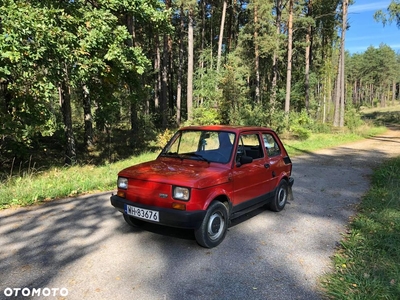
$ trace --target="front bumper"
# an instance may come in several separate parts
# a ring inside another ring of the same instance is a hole
[[[199,228],[207,211],[183,211],[172,209],[156,207],[140,204],[133,202],[127,200],[116,195],[112,195],[110,199],[111,203],[116,209],[122,213],[125,213],[125,204],[135,206],[144,209],[153,210],[159,212],[159,222],[153,222],[149,220],[139,219],[144,221],[167,226],[189,229],[194,229]]]

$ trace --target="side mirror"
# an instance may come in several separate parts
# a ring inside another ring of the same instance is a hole
[[[252,162],[253,162],[253,158],[249,156],[241,156],[239,160],[236,165],[238,167],[242,166],[240,165],[248,164]]]

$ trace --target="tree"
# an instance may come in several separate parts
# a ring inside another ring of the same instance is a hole
[[[344,0],[342,6],[342,28],[341,33],[340,52],[339,57],[337,77],[336,84],[335,103],[334,126],[339,127],[344,127],[344,120],[345,84],[345,53],[344,49],[345,41],[345,33],[347,29],[347,18],[348,0]]]
[[[189,20],[188,25],[188,60],[187,83],[187,116],[188,120],[192,120],[193,95],[193,80],[194,58],[194,36],[193,32],[194,28],[193,19],[193,10],[189,8],[188,17]]]
[[[133,90],[126,89],[136,76],[142,74],[147,66],[147,60],[139,48],[129,46],[126,41],[133,38],[120,18],[120,11],[128,11],[132,8],[137,20],[142,20],[151,13],[146,22],[152,19],[158,22],[163,19],[164,13],[159,11],[159,2],[155,1],[150,5],[137,6],[136,1],[99,1],[95,3],[83,1],[56,2],[52,1],[33,1],[26,2],[7,0],[1,8],[1,30],[6,31],[7,35],[0,34],[1,66],[0,77],[6,79],[10,110],[4,112],[14,128],[25,113],[19,112],[19,107],[25,106],[24,111],[32,112],[31,116],[44,116],[47,110],[49,115],[54,115],[56,100],[60,99],[60,111],[65,132],[66,164],[74,164],[76,153],[76,145],[74,135],[71,103],[79,103],[83,106],[84,101],[77,101],[76,96],[84,97],[81,87],[85,86],[89,96],[96,94],[91,88],[100,82],[107,82],[106,86],[120,87],[128,93]],[[47,131],[38,129],[28,132],[26,129],[32,126],[48,126],[52,116],[36,124],[31,121],[21,123],[21,137],[25,136],[27,141]],[[106,94],[97,93],[96,104],[101,109],[113,103],[115,112],[119,110],[119,106]],[[113,122],[110,113],[102,119],[106,122]],[[102,115],[100,111],[96,114],[98,122]],[[14,110],[18,113],[13,116],[8,112]],[[41,107],[46,107],[45,111],[40,112]],[[87,108],[85,114],[89,113]]]
[[[0,7],[0,88],[0,152],[10,154],[21,145],[29,152],[34,145],[39,145],[44,134],[59,139],[63,128],[66,134],[62,140],[65,149],[72,149],[65,156],[79,159],[83,148],[106,152],[110,158],[112,137],[121,132],[128,151],[139,151],[153,132],[175,126],[185,119],[189,119],[189,123],[223,123],[268,125],[280,129],[285,111],[299,112],[306,107],[309,119],[332,121],[334,73],[337,68],[338,46],[337,29],[344,21],[338,17],[340,0],[308,0],[304,1],[260,0],[207,0],[193,1],[125,0],[69,1],[35,0],[25,1],[3,0],[4,5]],[[394,78],[390,76],[390,92],[387,83],[353,72],[349,77],[358,103],[372,103],[377,96],[383,104],[398,91]]]
[[[385,13],[381,10],[379,10],[375,13],[374,18],[378,21],[382,22],[384,26],[388,23],[396,22],[397,25],[400,29],[400,1],[398,0],[392,0],[387,9],[387,13]]]
[[[227,4],[227,0],[223,0],[223,4],[221,21],[219,37],[218,45],[217,62],[217,73],[219,70],[221,61],[222,49],[224,32],[225,20]]]
[[[285,107],[285,114],[289,114],[290,104],[291,83],[292,69],[292,55],[293,39],[293,7],[293,0],[289,0],[288,6],[289,5],[288,11],[289,9],[288,30],[288,38],[287,65],[286,90]]]
[[[270,99],[272,110],[274,112],[276,101],[277,85],[279,69],[278,67],[279,51],[280,47],[279,43],[279,39],[277,37],[275,47],[274,47],[272,64],[273,70],[271,90],[272,90]],[[275,3],[275,13],[276,17],[275,22],[276,32],[276,36],[279,37],[281,33],[281,28],[282,6],[282,0],[276,0]]]

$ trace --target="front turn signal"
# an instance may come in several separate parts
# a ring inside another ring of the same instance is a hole
[[[126,193],[123,191],[118,191],[117,193],[117,197],[118,196],[122,198],[126,198]]]
[[[174,202],[172,204],[172,208],[175,209],[180,210],[184,210],[182,211],[186,210],[186,205],[182,203],[178,203]]]

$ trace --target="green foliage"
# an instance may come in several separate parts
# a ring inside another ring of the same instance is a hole
[[[156,146],[160,149],[164,148],[167,144],[170,139],[171,139],[175,132],[168,129],[165,130],[165,131],[158,134],[157,137],[156,142]]]
[[[348,100],[353,99],[352,103],[357,107],[362,106],[375,107],[379,105],[384,107],[390,103],[386,103],[391,100],[393,83],[398,82],[400,76],[398,64],[399,62],[399,55],[387,45],[382,44],[377,48],[371,46],[363,54],[356,54],[346,57],[346,72],[349,83],[353,88],[347,88]]]
[[[77,158],[90,161],[92,153],[97,153],[95,159],[107,157],[110,161],[126,156],[127,149],[137,152],[142,147],[146,148],[163,125],[176,126],[178,105],[183,118],[188,115],[186,99],[188,42],[187,31],[188,12],[192,11],[194,20],[194,107],[192,124],[235,124],[268,126],[280,132],[290,129],[294,136],[305,139],[311,132],[328,132],[333,109],[332,96],[337,60],[337,33],[339,0],[295,2],[294,49],[290,111],[300,112],[305,106],[305,61],[306,35],[310,25],[312,34],[309,91],[310,106],[308,110],[314,123],[310,124],[297,115],[290,117],[289,124],[283,111],[285,98],[287,38],[287,6],[282,2],[266,1],[232,2],[227,10],[220,68],[216,69],[217,37],[219,33],[223,1],[100,0],[96,1],[3,0],[0,10],[0,151],[2,167],[6,169],[15,156],[21,163],[37,152],[49,147],[43,140],[58,142],[53,152],[57,161],[64,157],[64,150],[58,146],[76,137]],[[347,80],[358,94],[349,92],[347,102],[353,102],[355,106],[384,104],[391,83],[399,81],[399,57],[388,47],[383,45],[377,49],[369,49],[364,55],[348,57]],[[60,107],[60,85],[72,105],[72,125],[67,122],[69,111]],[[347,112],[347,125],[353,129],[358,126],[356,111]],[[63,136],[63,130],[73,128],[68,139]],[[115,136],[120,145],[111,145]],[[276,86],[272,80],[277,73]],[[89,147],[87,141],[90,136],[92,143]]]
[[[400,258],[400,203],[397,199],[400,199],[400,158],[395,158],[385,163],[376,170],[373,175],[371,188],[362,201],[359,214],[351,223],[349,233],[342,242],[341,247],[334,257],[335,272],[324,277],[322,283],[326,290],[327,295],[336,299],[400,299],[400,287],[398,279],[400,275],[400,268],[398,262]]]
[[[17,155],[22,159],[26,159],[33,143],[38,141],[41,137],[54,135],[64,125],[62,116],[59,101],[59,87],[62,82],[65,86],[65,91],[75,104],[82,103],[82,86],[86,87],[91,102],[97,106],[94,119],[100,131],[118,122],[121,116],[120,109],[121,104],[129,113],[130,105],[147,89],[137,82],[150,65],[142,47],[133,47],[132,36],[123,20],[122,14],[131,14],[139,27],[140,21],[147,25],[165,26],[169,13],[163,10],[163,3],[159,1],[99,1],[95,7],[85,1],[29,1],[5,0],[0,7],[0,117],[3,126],[0,126],[0,154],[5,155],[8,160]],[[85,119],[79,115],[80,120],[75,118],[73,128],[80,128],[79,124]]]
[[[193,120],[190,124],[203,125],[208,125],[213,124],[218,125],[220,121],[219,118],[219,113],[217,109],[215,108],[209,108],[207,104],[203,104],[199,107],[194,109],[193,112]]]
[[[379,10],[375,13],[374,17],[377,21],[382,22],[384,26],[389,23],[390,25],[392,22],[396,22],[396,24],[400,29],[400,2],[397,0],[392,0],[387,9],[387,13],[385,13],[381,10]]]
[[[349,130],[353,132],[362,125],[364,124],[363,120],[361,119],[361,115],[353,106],[349,105],[346,108],[344,122],[345,120],[345,125]]]
[[[314,122],[309,116],[305,110],[304,110],[299,113],[290,113],[289,119],[290,129],[291,134],[295,137],[301,140],[305,140],[309,138],[312,132],[311,129],[313,128]]]
[[[241,117],[241,122],[239,123],[243,125],[254,126],[266,126],[267,124],[267,116],[266,112],[262,106],[260,105],[253,106],[249,103],[245,103],[241,108],[239,113]]]
[[[247,68],[241,59],[232,54],[229,57],[220,81],[219,83],[219,87],[222,91],[222,98],[219,104],[219,111],[220,115],[219,117],[221,124],[241,124],[241,118],[240,111],[248,98],[249,89],[246,83],[246,74],[248,74]]]

